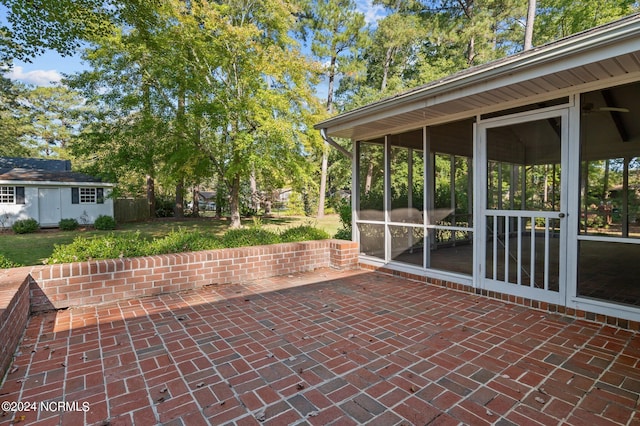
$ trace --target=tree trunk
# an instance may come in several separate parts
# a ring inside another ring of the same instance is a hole
[[[199,189],[198,185],[193,187],[192,196],[192,216],[197,217],[199,216]]]
[[[367,194],[370,192],[371,188],[373,174],[374,168],[374,164],[372,159],[370,159],[365,180],[365,188],[364,193]]]
[[[327,144],[325,143],[323,147],[323,151],[321,172],[321,176],[319,196],[318,205],[317,218],[323,218],[324,216],[325,198],[327,177],[328,161]]]
[[[175,191],[176,191],[175,196],[174,213],[174,217],[179,218],[184,218],[184,182],[180,181],[176,186]]]
[[[390,66],[391,64],[393,53],[393,48],[389,47],[386,52],[385,59],[383,66],[383,73],[381,87],[381,91],[384,92],[387,86],[388,75]]]
[[[215,217],[219,220],[222,216],[223,210],[223,206],[225,205],[224,198],[223,198],[227,188],[223,183],[224,181],[223,177],[220,174],[217,179],[216,190],[216,213]]]
[[[252,208],[257,214],[260,208],[260,196],[257,189],[257,183],[256,179],[255,166],[252,166],[252,169],[250,177],[250,188],[251,194]]]
[[[468,49],[467,62],[469,66],[472,66],[475,59],[476,54],[475,49],[475,37],[472,36],[468,44]]]
[[[237,173],[233,178],[231,183],[230,194],[230,213],[231,219],[230,228],[240,228],[241,224],[239,208],[240,182],[240,177]]]
[[[317,218],[320,218],[324,217],[324,210],[328,162],[328,154],[325,143],[323,150],[320,187]],[[335,70],[337,57],[332,55],[329,71],[328,91],[326,109],[331,114],[333,110],[333,95],[335,75]]]
[[[150,175],[146,175],[146,192],[147,200],[149,211],[149,218],[155,218],[156,212],[155,188],[154,178]]]
[[[528,6],[527,19],[525,29],[524,50],[530,50],[533,46],[533,33],[534,21],[536,9],[536,0],[528,0]]]
[[[601,199],[604,200],[608,198],[608,194],[609,190],[608,189],[609,183],[610,161],[608,158],[605,162],[605,167],[603,181],[603,185]]]

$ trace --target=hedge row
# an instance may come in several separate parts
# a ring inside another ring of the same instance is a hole
[[[179,230],[170,232],[167,236],[150,240],[143,238],[139,232],[133,233],[121,233],[87,238],[80,236],[75,238],[72,243],[64,245],[55,245],[52,255],[46,260],[47,264],[65,263],[91,260],[110,259],[121,257],[133,257],[215,249],[272,244],[276,243],[327,239],[331,237],[325,232],[307,225],[302,225],[286,229],[278,233],[255,227],[229,230],[222,237],[207,235],[197,231],[189,231]]]

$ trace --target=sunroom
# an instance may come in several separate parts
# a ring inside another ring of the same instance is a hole
[[[352,165],[353,238],[360,243],[360,262],[466,286],[479,292],[509,295],[551,305],[640,322],[640,271],[635,263],[640,259],[640,15],[635,15],[501,60],[478,66],[404,93],[337,116],[315,125],[332,145],[334,136],[353,140]]]

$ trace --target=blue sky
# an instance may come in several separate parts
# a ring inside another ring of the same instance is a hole
[[[67,57],[62,57],[58,54],[54,52],[48,52],[43,55],[33,59],[31,63],[16,61],[11,71],[5,74],[6,77],[26,83],[41,86],[45,86],[59,82],[64,74],[72,74],[86,69],[78,55]],[[384,9],[382,6],[372,5],[372,0],[357,0],[357,10],[365,14],[365,19],[367,23],[375,25],[376,21],[384,16]],[[3,7],[0,7],[0,21],[4,21],[5,12]]]

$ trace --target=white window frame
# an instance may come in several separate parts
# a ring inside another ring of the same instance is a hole
[[[14,186],[0,186],[0,204],[16,204],[16,187]]]
[[[97,189],[94,187],[79,187],[79,204],[97,204]]]

